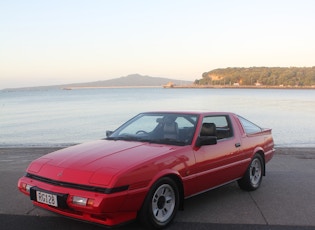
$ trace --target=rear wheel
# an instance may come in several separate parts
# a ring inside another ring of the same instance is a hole
[[[240,188],[247,191],[252,191],[258,189],[262,181],[263,173],[263,166],[264,168],[262,157],[258,154],[256,154],[252,160],[245,174],[238,182]]]
[[[171,223],[175,216],[177,212],[179,203],[179,193],[178,188],[176,184],[171,178],[165,177],[157,181],[152,187],[149,192],[139,213],[140,220],[144,225],[150,229],[154,228],[156,229],[160,229],[166,226]]]

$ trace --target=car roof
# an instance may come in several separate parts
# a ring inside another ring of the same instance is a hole
[[[201,115],[232,115],[235,113],[229,112],[220,112],[214,111],[196,110],[160,110],[156,111],[152,111],[142,112],[142,114],[147,113],[165,113],[182,114]]]

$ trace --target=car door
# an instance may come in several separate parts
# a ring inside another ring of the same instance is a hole
[[[241,176],[241,165],[244,160],[240,150],[241,146],[239,135],[235,135],[235,131],[229,116],[227,115],[216,115],[214,116],[208,116],[204,117],[202,123],[214,123],[216,127],[216,135],[218,139],[217,144],[213,145],[205,145],[194,150],[194,152],[196,163],[193,169],[194,179],[193,186],[196,193],[202,191],[215,187],[233,180]]]

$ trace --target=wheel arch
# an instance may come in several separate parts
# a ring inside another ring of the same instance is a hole
[[[261,149],[257,149],[259,150],[256,150],[253,156],[257,155],[256,154],[260,155],[263,161],[263,176],[267,175],[266,174],[265,165],[266,165],[265,160],[265,155],[263,150]]]
[[[167,174],[169,175],[165,175],[165,177],[168,177],[172,179],[176,184],[178,188],[179,194],[179,210],[183,210],[184,208],[184,188],[183,183],[181,179],[178,175],[174,174]]]

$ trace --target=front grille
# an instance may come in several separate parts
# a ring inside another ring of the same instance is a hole
[[[82,190],[94,192],[106,194],[110,194],[123,191],[128,190],[129,185],[117,187],[111,188],[106,188],[94,186],[84,185],[66,182],[59,181],[50,179],[32,174],[28,173],[27,172],[26,177],[32,179],[57,186]]]

